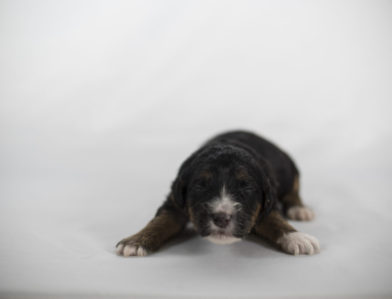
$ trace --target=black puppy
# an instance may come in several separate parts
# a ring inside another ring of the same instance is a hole
[[[143,256],[158,249],[170,239],[181,232],[188,222],[192,223],[196,231],[203,237],[215,243],[226,244],[237,242],[251,233],[265,239],[290,254],[313,254],[319,252],[319,244],[317,239],[307,234],[296,231],[284,218],[307,221],[313,219],[314,215],[312,211],[303,205],[299,196],[299,173],[294,163],[289,156],[272,143],[252,133],[240,131],[235,131],[220,135],[210,140],[188,158],[181,166],[177,177],[173,183],[169,196],[146,227],[138,233],[122,240],[116,245],[118,254],[126,256]]]

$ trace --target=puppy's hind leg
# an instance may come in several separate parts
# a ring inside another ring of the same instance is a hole
[[[187,222],[186,216],[172,208],[168,208],[168,204],[164,204],[158,211],[157,214],[141,231],[136,234],[126,238],[117,243],[116,250],[119,255],[128,256],[144,256],[159,249],[162,246],[171,238],[179,234],[184,228]]]
[[[258,223],[256,225],[253,230],[254,234],[265,239],[274,245],[280,247],[284,252],[295,255],[304,254],[314,254],[319,252],[320,248],[318,240],[312,236],[295,230],[281,215],[278,211],[274,210],[272,212]]]
[[[308,207],[303,204],[299,194],[299,176],[297,175],[294,180],[292,190],[282,198],[283,205],[285,214],[288,218],[292,220],[303,221],[308,221],[313,220],[315,216],[313,211]]]

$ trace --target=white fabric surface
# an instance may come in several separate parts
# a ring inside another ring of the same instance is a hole
[[[0,11],[0,123],[1,127],[0,250],[0,296],[91,296],[198,296],[211,297],[290,296],[391,296],[391,176],[391,158],[392,6],[390,1],[222,1],[129,1],[62,1],[2,1]],[[218,132],[234,128],[250,129],[270,138],[292,154],[301,169],[303,199],[316,211],[316,220],[310,223],[294,223],[295,227],[318,238],[322,248],[319,255],[293,257],[251,240],[223,247],[198,238],[174,244],[147,258],[124,258],[114,255],[114,245],[118,240],[141,229],[153,215],[165,196],[181,162],[207,138]]]

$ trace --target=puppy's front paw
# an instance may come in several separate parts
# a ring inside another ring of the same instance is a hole
[[[292,206],[294,207],[290,207],[287,211],[287,217],[292,220],[305,221],[309,221],[313,220],[315,216],[313,211],[309,208],[304,206]]]
[[[282,236],[282,237],[278,239],[277,243],[281,246],[282,250],[288,253],[295,255],[303,254],[307,254],[311,255],[320,252],[320,246],[318,240],[314,237],[310,235],[300,232],[292,232]]]
[[[144,256],[148,255],[148,251],[146,247],[141,244],[137,239],[139,239],[135,236],[132,237],[124,239],[117,244],[116,246],[116,250],[117,254],[122,255],[126,257],[131,256]]]

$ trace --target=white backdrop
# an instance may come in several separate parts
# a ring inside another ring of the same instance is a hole
[[[391,295],[390,227],[392,163],[391,159],[392,41],[392,1],[1,1],[0,6],[0,188],[0,294],[103,295],[170,295],[216,296]],[[318,217],[313,223],[293,223],[298,228],[320,238],[322,253],[312,257],[292,257],[256,243],[244,242],[223,247],[195,238],[183,244],[176,244],[148,258],[121,258],[114,255],[114,244],[120,239],[140,229],[153,215],[165,196],[181,162],[206,139],[218,132],[238,128],[249,129],[270,138],[292,154],[303,173],[303,200],[314,208]]]

